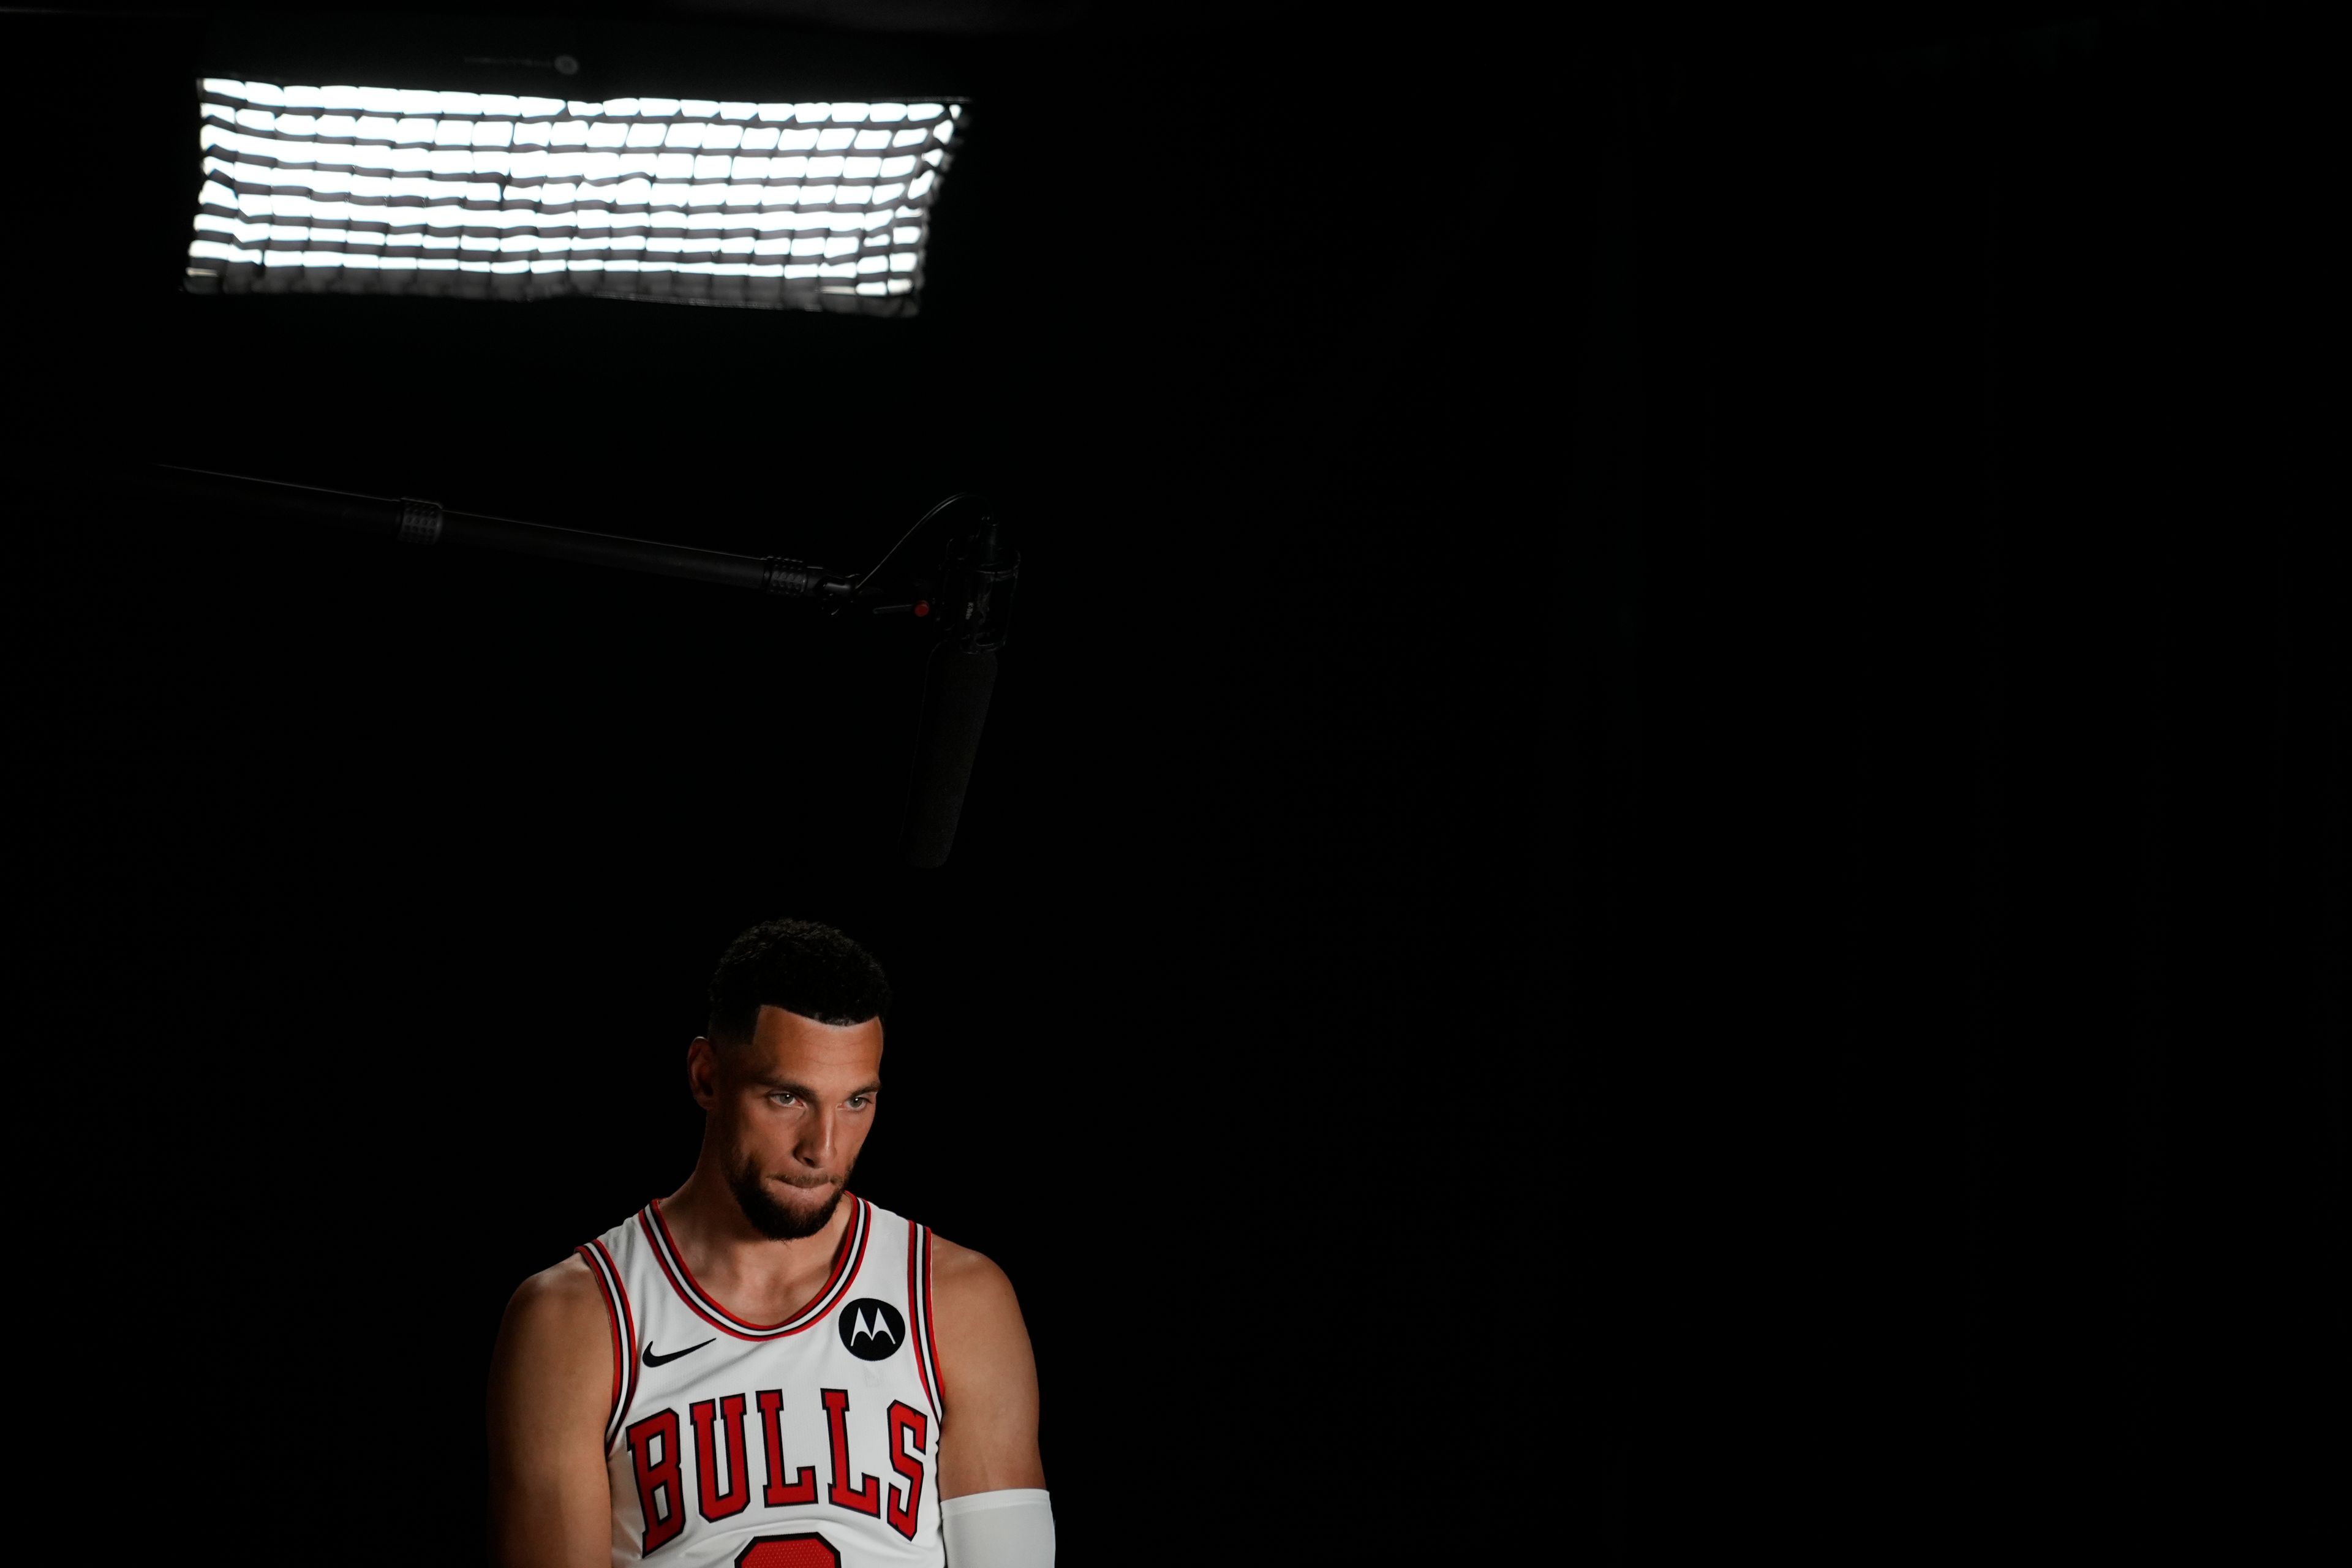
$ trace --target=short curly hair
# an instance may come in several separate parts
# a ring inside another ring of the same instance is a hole
[[[780,919],[755,925],[734,939],[722,956],[709,984],[708,1037],[722,1046],[740,1046],[751,1040],[760,1007],[772,1005],[824,1025],[840,1027],[887,1017],[892,1001],[888,983],[881,965],[859,945],[833,927],[813,921]]]

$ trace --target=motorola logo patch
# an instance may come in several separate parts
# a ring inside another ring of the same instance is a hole
[[[860,1299],[846,1305],[838,1315],[837,1327],[842,1342],[854,1355],[867,1361],[881,1361],[897,1352],[906,1338],[905,1321],[899,1311],[887,1302],[873,1299]]]

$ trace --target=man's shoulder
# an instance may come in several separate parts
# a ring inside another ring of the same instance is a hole
[[[515,1289],[506,1312],[510,1324],[531,1333],[551,1333],[566,1338],[583,1337],[590,1327],[603,1334],[607,1310],[599,1280],[585,1260],[576,1251],[552,1266],[526,1277]]]
[[[977,1310],[991,1310],[1013,1302],[1012,1283],[1003,1268],[985,1254],[953,1241],[927,1226],[920,1226],[928,1245],[929,1271],[933,1296]],[[918,1226],[920,1224],[869,1200],[863,1200],[876,1234],[888,1234],[887,1227]]]
[[[524,1279],[509,1301],[493,1353],[492,1382],[494,1397],[519,1408],[532,1408],[583,1429],[602,1422],[615,1365],[614,1331],[598,1282],[584,1261],[576,1254]]]
[[[993,1315],[1010,1308],[1017,1320],[1018,1305],[1009,1276],[996,1262],[980,1251],[934,1235],[931,1264],[934,1297],[951,1303],[960,1316],[974,1311]]]
[[[941,1496],[1045,1486],[1036,1444],[1038,1393],[1034,1354],[1017,1298],[1005,1270],[982,1252],[940,1238],[934,1247],[932,1314],[942,1407]]]

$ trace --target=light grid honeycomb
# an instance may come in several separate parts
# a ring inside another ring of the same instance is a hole
[[[762,103],[645,98],[591,102],[440,90],[287,86],[206,78],[200,91],[204,183],[188,257],[188,286],[196,290],[420,293],[522,299],[588,294],[892,314],[912,313],[921,285],[929,214],[966,107],[961,101]]]

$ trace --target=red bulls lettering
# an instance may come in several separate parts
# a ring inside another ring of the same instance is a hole
[[[820,1502],[815,1465],[791,1466],[784,1449],[782,1391],[771,1389],[693,1402],[684,1423],[673,1408],[635,1421],[625,1431],[645,1523],[641,1551],[649,1555],[684,1530],[687,1498],[693,1497],[702,1518],[714,1523],[740,1514],[751,1504],[752,1489],[746,1432],[748,1406],[756,1408],[765,1473],[759,1499],[765,1509],[805,1507]],[[883,1415],[893,1479],[855,1473],[849,1451],[850,1399],[846,1390],[831,1388],[819,1392],[826,1424],[829,1467],[823,1501],[862,1516],[881,1519],[909,1542],[917,1537],[930,1430],[927,1412],[892,1400]],[[796,1554],[823,1549],[816,1535],[762,1535],[752,1544],[781,1567]],[[680,1446],[683,1428],[692,1430],[691,1451]],[[684,1472],[689,1458],[694,1473],[690,1492]]]
[[[890,1458],[894,1469],[905,1481],[903,1506],[900,1500],[900,1489],[895,1484],[890,1488],[886,1509],[887,1522],[910,1542],[915,1538],[919,1505],[923,1481],[923,1456],[927,1440],[928,1420],[924,1414],[895,1400],[888,1407]],[[911,1438],[913,1453],[908,1453],[904,1445]]]
[[[680,1481],[679,1421],[675,1411],[667,1409],[631,1425],[626,1433],[645,1521],[640,1552],[649,1553],[672,1539],[684,1528],[683,1498]]]
[[[738,1394],[725,1396],[722,1402],[702,1401],[692,1404],[689,1414],[694,1431],[698,1503],[703,1519],[713,1522],[740,1511],[750,1501],[744,1427],[745,1398]],[[727,1450],[724,1468],[728,1490],[718,1491],[719,1481],[714,1416],[715,1407],[722,1405]]]
[[[762,1501],[768,1508],[815,1503],[817,1497],[814,1467],[803,1467],[786,1481],[787,1466],[781,1432],[782,1393],[777,1390],[761,1390],[755,1395],[761,1417],[766,1463],[766,1481]]]
[[[852,1487],[846,1427],[847,1391],[827,1388],[821,1394],[828,1423],[832,1465],[827,1499],[834,1505],[869,1516],[879,1516],[879,1477],[866,1476],[861,1484]]]

